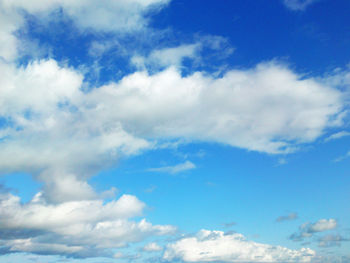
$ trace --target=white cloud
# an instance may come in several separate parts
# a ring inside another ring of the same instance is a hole
[[[153,10],[157,10],[166,5],[171,0],[103,0],[99,1],[89,0],[77,0],[73,1],[67,0],[54,0],[52,1],[38,0],[27,1],[23,0],[14,0],[10,1],[4,0],[0,0],[0,58],[10,61],[14,59],[17,55],[18,41],[14,35],[15,31],[24,25],[23,12],[24,11],[47,20],[55,19],[55,15],[52,12],[61,8],[63,12],[71,18],[79,28],[83,30],[90,29],[98,31],[117,32],[131,32],[145,28],[147,24],[144,14],[149,11]]]
[[[151,243],[146,244],[143,248],[143,251],[150,252],[155,252],[160,251],[164,248],[161,247],[156,243],[153,242]]]
[[[325,143],[326,142],[333,140],[339,139],[345,137],[350,136],[350,132],[344,131],[340,131],[342,132],[338,132],[331,135],[325,139]]]
[[[226,234],[221,231],[215,231],[201,230],[196,236],[183,238],[167,246],[163,256],[164,260],[170,261],[177,259],[187,262],[263,262],[311,262],[316,253],[312,250],[307,248],[303,248],[299,250],[293,250],[283,247],[264,244],[246,240],[244,236],[238,233],[230,234]]]
[[[320,0],[283,0],[285,6],[292,10],[297,11],[302,11],[306,9],[307,7],[316,2]]]
[[[26,67],[17,68],[12,64],[0,62],[0,67],[3,77],[0,81],[0,115],[7,120],[9,124],[1,127],[0,172],[29,172],[45,183],[43,195],[49,201],[58,203],[64,201],[96,198],[96,194],[85,181],[99,170],[115,163],[119,157],[138,153],[143,150],[157,147],[157,140],[163,141],[177,139],[217,142],[250,150],[271,153],[286,153],[294,151],[299,144],[311,142],[321,136],[328,127],[333,127],[341,124],[343,102],[341,92],[325,85],[314,79],[303,79],[284,66],[274,63],[262,64],[250,70],[231,70],[221,78],[206,76],[200,72],[184,77],[173,67],[153,75],[143,72],[137,72],[123,78],[120,82],[94,88],[86,93],[81,90],[83,76],[74,69],[60,66],[53,60],[33,62]],[[164,167],[159,169],[170,172],[177,172],[194,167],[193,163],[187,162],[176,167]]]
[[[300,241],[306,238],[313,236],[313,234],[330,230],[335,229],[337,226],[337,221],[334,219],[321,219],[314,223],[309,223],[309,222],[302,224],[299,228],[299,232],[295,233],[290,236],[290,239],[297,241]]]
[[[110,256],[109,248],[116,248],[124,246],[131,242],[138,242],[150,236],[171,234],[175,231],[174,227],[167,225],[153,225],[144,219],[138,222],[129,219],[141,215],[145,205],[134,196],[124,195],[118,199],[105,203],[101,200],[94,200],[72,201],[55,205],[49,204],[42,197],[40,192],[28,204],[21,204],[19,197],[9,194],[2,194],[0,201],[0,245],[10,252],[27,252],[49,254],[63,254],[78,257],[101,256]]]
[[[178,164],[174,166],[168,166],[157,168],[152,168],[148,169],[148,171],[155,172],[167,173],[174,174],[189,170],[194,169],[196,168],[195,164],[189,161],[186,161],[186,162]]]
[[[142,69],[150,67],[159,67],[157,66],[164,67],[173,66],[180,67],[182,63],[184,58],[194,58],[201,47],[202,46],[198,43],[194,44],[182,45],[176,47],[168,48],[161,49],[152,51],[148,57],[134,56],[132,59],[133,64]]]

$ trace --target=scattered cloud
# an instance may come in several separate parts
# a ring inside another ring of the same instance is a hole
[[[153,242],[151,243],[146,244],[143,248],[143,251],[150,252],[155,252],[163,250],[163,248],[156,243]]]
[[[297,213],[290,213],[290,214],[285,216],[281,216],[276,219],[276,222],[281,222],[294,220],[298,218],[298,217]]]
[[[344,237],[338,234],[331,234],[319,238],[318,241],[319,242],[318,246],[321,247],[326,247],[341,246],[341,243],[345,241],[350,241],[350,239]]]
[[[35,0],[30,2],[18,0],[10,1],[0,0],[0,20],[2,25],[0,29],[0,56],[6,60],[11,61],[16,57],[19,45],[17,38],[14,34],[18,29],[24,25],[25,21],[23,16],[26,12],[32,15],[35,15],[45,20],[57,19],[53,11],[60,10],[67,16],[74,21],[75,25],[82,30],[91,30],[103,32],[132,32],[146,28],[148,22],[144,15],[147,12],[159,10],[168,4],[170,0],[140,0],[118,1],[101,1],[85,0],[73,1],[59,0],[49,1]]]
[[[182,172],[189,170],[195,169],[196,167],[196,165],[189,161],[185,161],[184,163],[181,163],[174,166],[168,166],[157,168],[152,168],[148,169],[148,171],[153,172],[167,173],[174,174]]]
[[[226,234],[220,231],[214,231],[202,230],[193,237],[186,237],[179,240],[174,243],[168,244],[162,258],[167,261],[171,261],[177,259],[186,262],[262,262],[311,262],[311,261],[315,255],[314,251],[308,248],[303,248],[299,250],[293,250],[283,247],[264,244],[246,240],[244,236],[238,233]]]
[[[342,132],[335,133],[324,139],[326,140],[323,141],[327,142],[333,140],[339,139],[345,137],[350,136],[350,132],[344,131],[340,131]]]
[[[287,8],[288,8],[294,11],[303,11],[309,6],[314,3],[320,1],[318,0],[283,0],[283,2]]]
[[[337,221],[334,219],[321,219],[314,223],[309,223],[309,222],[302,224],[299,228],[299,232],[295,233],[290,236],[290,240],[291,239],[295,241],[301,241],[305,238],[309,238],[309,237],[313,236],[313,234],[330,230],[335,229],[337,226]]]

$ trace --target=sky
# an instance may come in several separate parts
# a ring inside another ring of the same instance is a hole
[[[86,0],[0,0],[0,263],[110,263],[114,262],[183,263],[263,263],[350,263],[350,127],[349,103],[350,99],[350,2],[345,0]]]

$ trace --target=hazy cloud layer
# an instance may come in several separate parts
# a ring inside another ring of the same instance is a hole
[[[187,262],[263,262],[311,262],[316,253],[312,250],[307,248],[303,248],[299,250],[293,250],[278,246],[273,246],[246,240],[244,236],[238,233],[230,234],[224,234],[224,232],[216,231],[201,230],[195,237],[186,237],[179,240],[174,243],[168,245],[162,258],[167,261],[171,261],[177,259]]]

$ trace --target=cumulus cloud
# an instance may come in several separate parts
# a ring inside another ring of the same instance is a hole
[[[291,239],[295,241],[300,241],[304,239],[305,238],[311,237],[313,234],[330,230],[335,229],[337,226],[337,221],[334,219],[321,219],[314,223],[309,223],[309,222],[302,224],[299,228],[299,232],[295,233],[290,236],[290,240]]]
[[[221,231],[215,231],[201,230],[195,237],[186,237],[168,245],[167,246],[163,256],[163,260],[170,261],[177,259],[187,262],[270,262],[311,262],[316,253],[312,250],[307,248],[303,248],[299,250],[293,250],[283,247],[253,242],[245,239],[243,235],[237,233],[227,234]]]
[[[189,170],[195,169],[197,167],[192,162],[188,161],[172,166],[168,166],[157,168],[152,168],[148,169],[148,171],[155,172],[167,173],[174,174]]]
[[[306,9],[307,7],[316,2],[320,0],[283,0],[283,2],[287,8],[288,8],[294,11],[302,11]]]
[[[290,214],[285,216],[281,216],[276,219],[277,222],[281,222],[293,220],[297,219],[298,217],[297,213],[290,213]]]
[[[2,194],[0,201],[0,243],[7,253],[14,252],[28,252],[42,254],[62,254],[75,257],[106,256],[111,256],[111,249],[125,246],[131,242],[138,242],[150,236],[172,234],[175,230],[174,226],[164,225],[153,225],[144,219],[138,222],[129,219],[142,215],[145,204],[132,195],[123,195],[118,199],[105,203],[101,200],[94,200],[72,201],[53,205],[46,202],[39,192],[28,204],[22,204],[19,197],[9,194]]]
[[[65,201],[84,199],[93,199],[97,195],[85,181],[100,170],[114,164],[120,156],[136,154],[143,150],[157,147],[157,140],[177,139],[196,140],[222,143],[250,150],[271,153],[288,153],[296,150],[299,144],[311,142],[321,136],[328,127],[332,127],[342,124],[343,104],[341,92],[311,78],[302,78],[286,67],[275,63],[266,63],[249,70],[232,70],[220,78],[211,77],[199,72],[184,77],[174,68],[170,68],[153,75],[143,72],[137,72],[124,77],[121,81],[83,91],[82,85],[83,76],[74,69],[60,66],[53,60],[31,62],[28,66],[19,68],[10,63],[0,62],[0,67],[3,77],[0,81],[0,115],[6,122],[1,128],[0,172],[29,172],[45,183],[43,195],[48,201],[57,203]],[[159,170],[174,173],[195,167],[193,163],[188,161],[176,167],[164,167]]]

